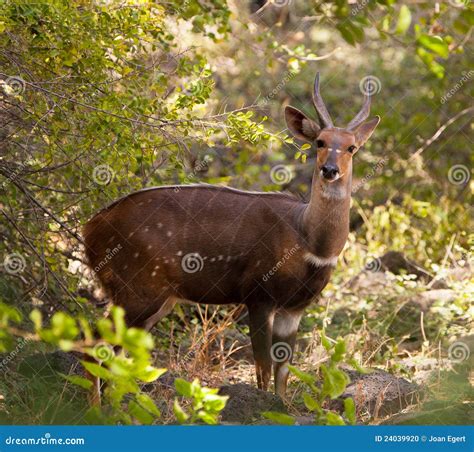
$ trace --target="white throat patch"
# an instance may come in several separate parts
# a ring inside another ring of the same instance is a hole
[[[345,186],[342,186],[330,184],[323,184],[321,188],[321,196],[328,199],[342,199],[346,198],[347,194],[347,190],[346,190]]]
[[[337,264],[338,256],[335,256],[327,258],[317,256],[309,252],[306,252],[303,257],[305,261],[317,267],[331,266],[335,266]]]

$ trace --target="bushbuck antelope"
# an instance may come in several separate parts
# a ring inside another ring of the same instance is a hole
[[[370,108],[370,98],[366,96],[362,109],[345,128],[335,127],[320,95],[318,73],[312,98],[319,119],[317,123],[292,106],[285,107],[286,124],[295,137],[313,144],[316,160],[309,203],[304,202],[287,194],[243,191],[228,187],[205,185],[163,186],[144,189],[117,200],[94,216],[85,226],[84,233],[87,258],[112,302],[125,308],[128,325],[149,329],[170,312],[179,300],[210,304],[245,304],[248,309],[251,340],[255,362],[258,387],[267,391],[273,363],[276,393],[284,397],[288,375],[287,364],[291,358],[298,326],[304,310],[321,292],[328,282],[348,236],[353,155],[369,138],[380,121],[379,117],[366,121]],[[120,245],[120,251],[108,260],[108,253]]]

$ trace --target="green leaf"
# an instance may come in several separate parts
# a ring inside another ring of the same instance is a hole
[[[173,407],[173,411],[178,422],[182,424],[186,422],[187,421],[189,417],[180,405],[177,399],[175,399],[174,402]]]
[[[76,375],[67,375],[60,373],[60,375],[68,381],[87,390],[91,388],[93,384],[92,381],[80,376]]]
[[[445,73],[444,67],[434,60],[434,55],[423,48],[418,46],[417,50],[417,54],[424,63],[434,75],[439,78],[443,78]]]
[[[344,413],[349,422],[353,425],[356,421],[356,413],[354,400],[351,398],[346,398],[344,401]]]
[[[410,10],[407,5],[402,5],[400,9],[398,20],[396,27],[395,32],[400,35],[404,35],[407,31],[411,23],[412,18]]]
[[[303,394],[303,399],[304,403],[308,410],[313,411],[321,412],[321,408],[319,404],[310,394],[306,393]]]
[[[327,425],[331,425],[340,426],[346,425],[344,421],[341,416],[333,412],[330,411],[326,413]]]
[[[334,347],[334,351],[332,357],[331,355],[331,360],[336,363],[341,361],[343,358],[346,351],[346,344],[344,340],[345,339],[339,338]]]
[[[214,411],[219,412],[225,408],[226,403],[228,399],[228,396],[221,396],[217,394],[207,394],[204,398],[204,404],[205,402],[206,409]]]
[[[131,415],[138,420],[141,424],[148,425],[152,424],[154,417],[145,409],[139,404],[135,401],[133,400],[129,402],[128,406],[128,410],[130,414]]]
[[[340,24],[339,23],[336,27],[339,31],[341,34],[341,35],[345,41],[354,46],[356,42],[354,37],[351,32],[348,28]]]
[[[113,321],[115,329],[115,330],[118,340],[121,340],[124,334],[126,329],[125,318],[125,313],[124,311],[121,307],[115,306],[111,308],[111,314]]]
[[[206,424],[213,425],[217,424],[217,415],[206,411],[205,410],[201,410],[197,412],[197,417],[206,423]]]
[[[349,364],[356,370],[360,373],[365,374],[369,374],[373,372],[373,370],[371,369],[365,368],[358,363],[354,358],[350,358],[348,361],[348,365]]]
[[[331,343],[327,338],[323,329],[320,334],[321,336],[321,342],[326,351],[328,351],[329,352],[332,347]]]
[[[321,365],[321,371],[323,375],[323,385],[322,389],[324,394],[329,396],[334,399],[340,396],[344,391],[347,385],[350,381],[346,373],[339,369],[333,366],[328,368],[324,365]]]
[[[192,387],[192,383],[180,378],[176,378],[174,382],[175,386],[176,389],[179,394],[186,397],[192,397],[193,393]]]
[[[441,37],[437,36],[432,36],[425,34],[421,34],[418,39],[418,43],[427,49],[433,52],[443,58],[448,58],[449,54],[449,50],[448,45]]]
[[[309,385],[311,385],[315,383],[315,378],[314,376],[302,371],[291,365],[288,365],[288,368],[293,375],[294,375],[300,380],[305,383]]]
[[[136,397],[137,402],[144,408],[152,414],[160,418],[161,414],[161,413],[152,398],[145,394],[137,394]]]
[[[263,416],[268,419],[279,424],[284,425],[294,425],[295,421],[295,420],[292,416],[282,413],[270,411],[267,411],[262,413]]]
[[[95,363],[90,362],[86,361],[81,361],[81,363],[88,372],[94,376],[98,377],[105,380],[111,379],[113,376],[111,372],[107,369]]]
[[[136,378],[137,378],[144,382],[148,383],[152,382],[156,380],[167,371],[167,369],[161,368],[162,369],[155,368],[151,366],[149,366],[144,369],[140,371],[135,373]]]
[[[37,331],[41,329],[42,325],[42,312],[37,309],[33,309],[35,310],[32,310],[29,316],[34,325],[35,331]]]

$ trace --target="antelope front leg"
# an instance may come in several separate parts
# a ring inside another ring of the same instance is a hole
[[[289,373],[288,366],[292,359],[298,327],[302,316],[302,311],[292,311],[281,308],[276,312],[273,324],[273,336],[272,341],[271,356],[274,366],[274,371],[275,391],[281,398],[285,398],[288,377]]]
[[[272,341],[272,330],[274,314],[274,307],[263,304],[254,304],[248,306],[249,316],[250,332],[256,371],[257,382],[258,388],[267,391],[271,375],[272,361],[270,352]]]

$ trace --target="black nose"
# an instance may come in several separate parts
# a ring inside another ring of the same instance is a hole
[[[322,165],[321,171],[324,178],[330,180],[334,179],[338,174],[339,170],[337,166],[327,164],[323,166]]]

